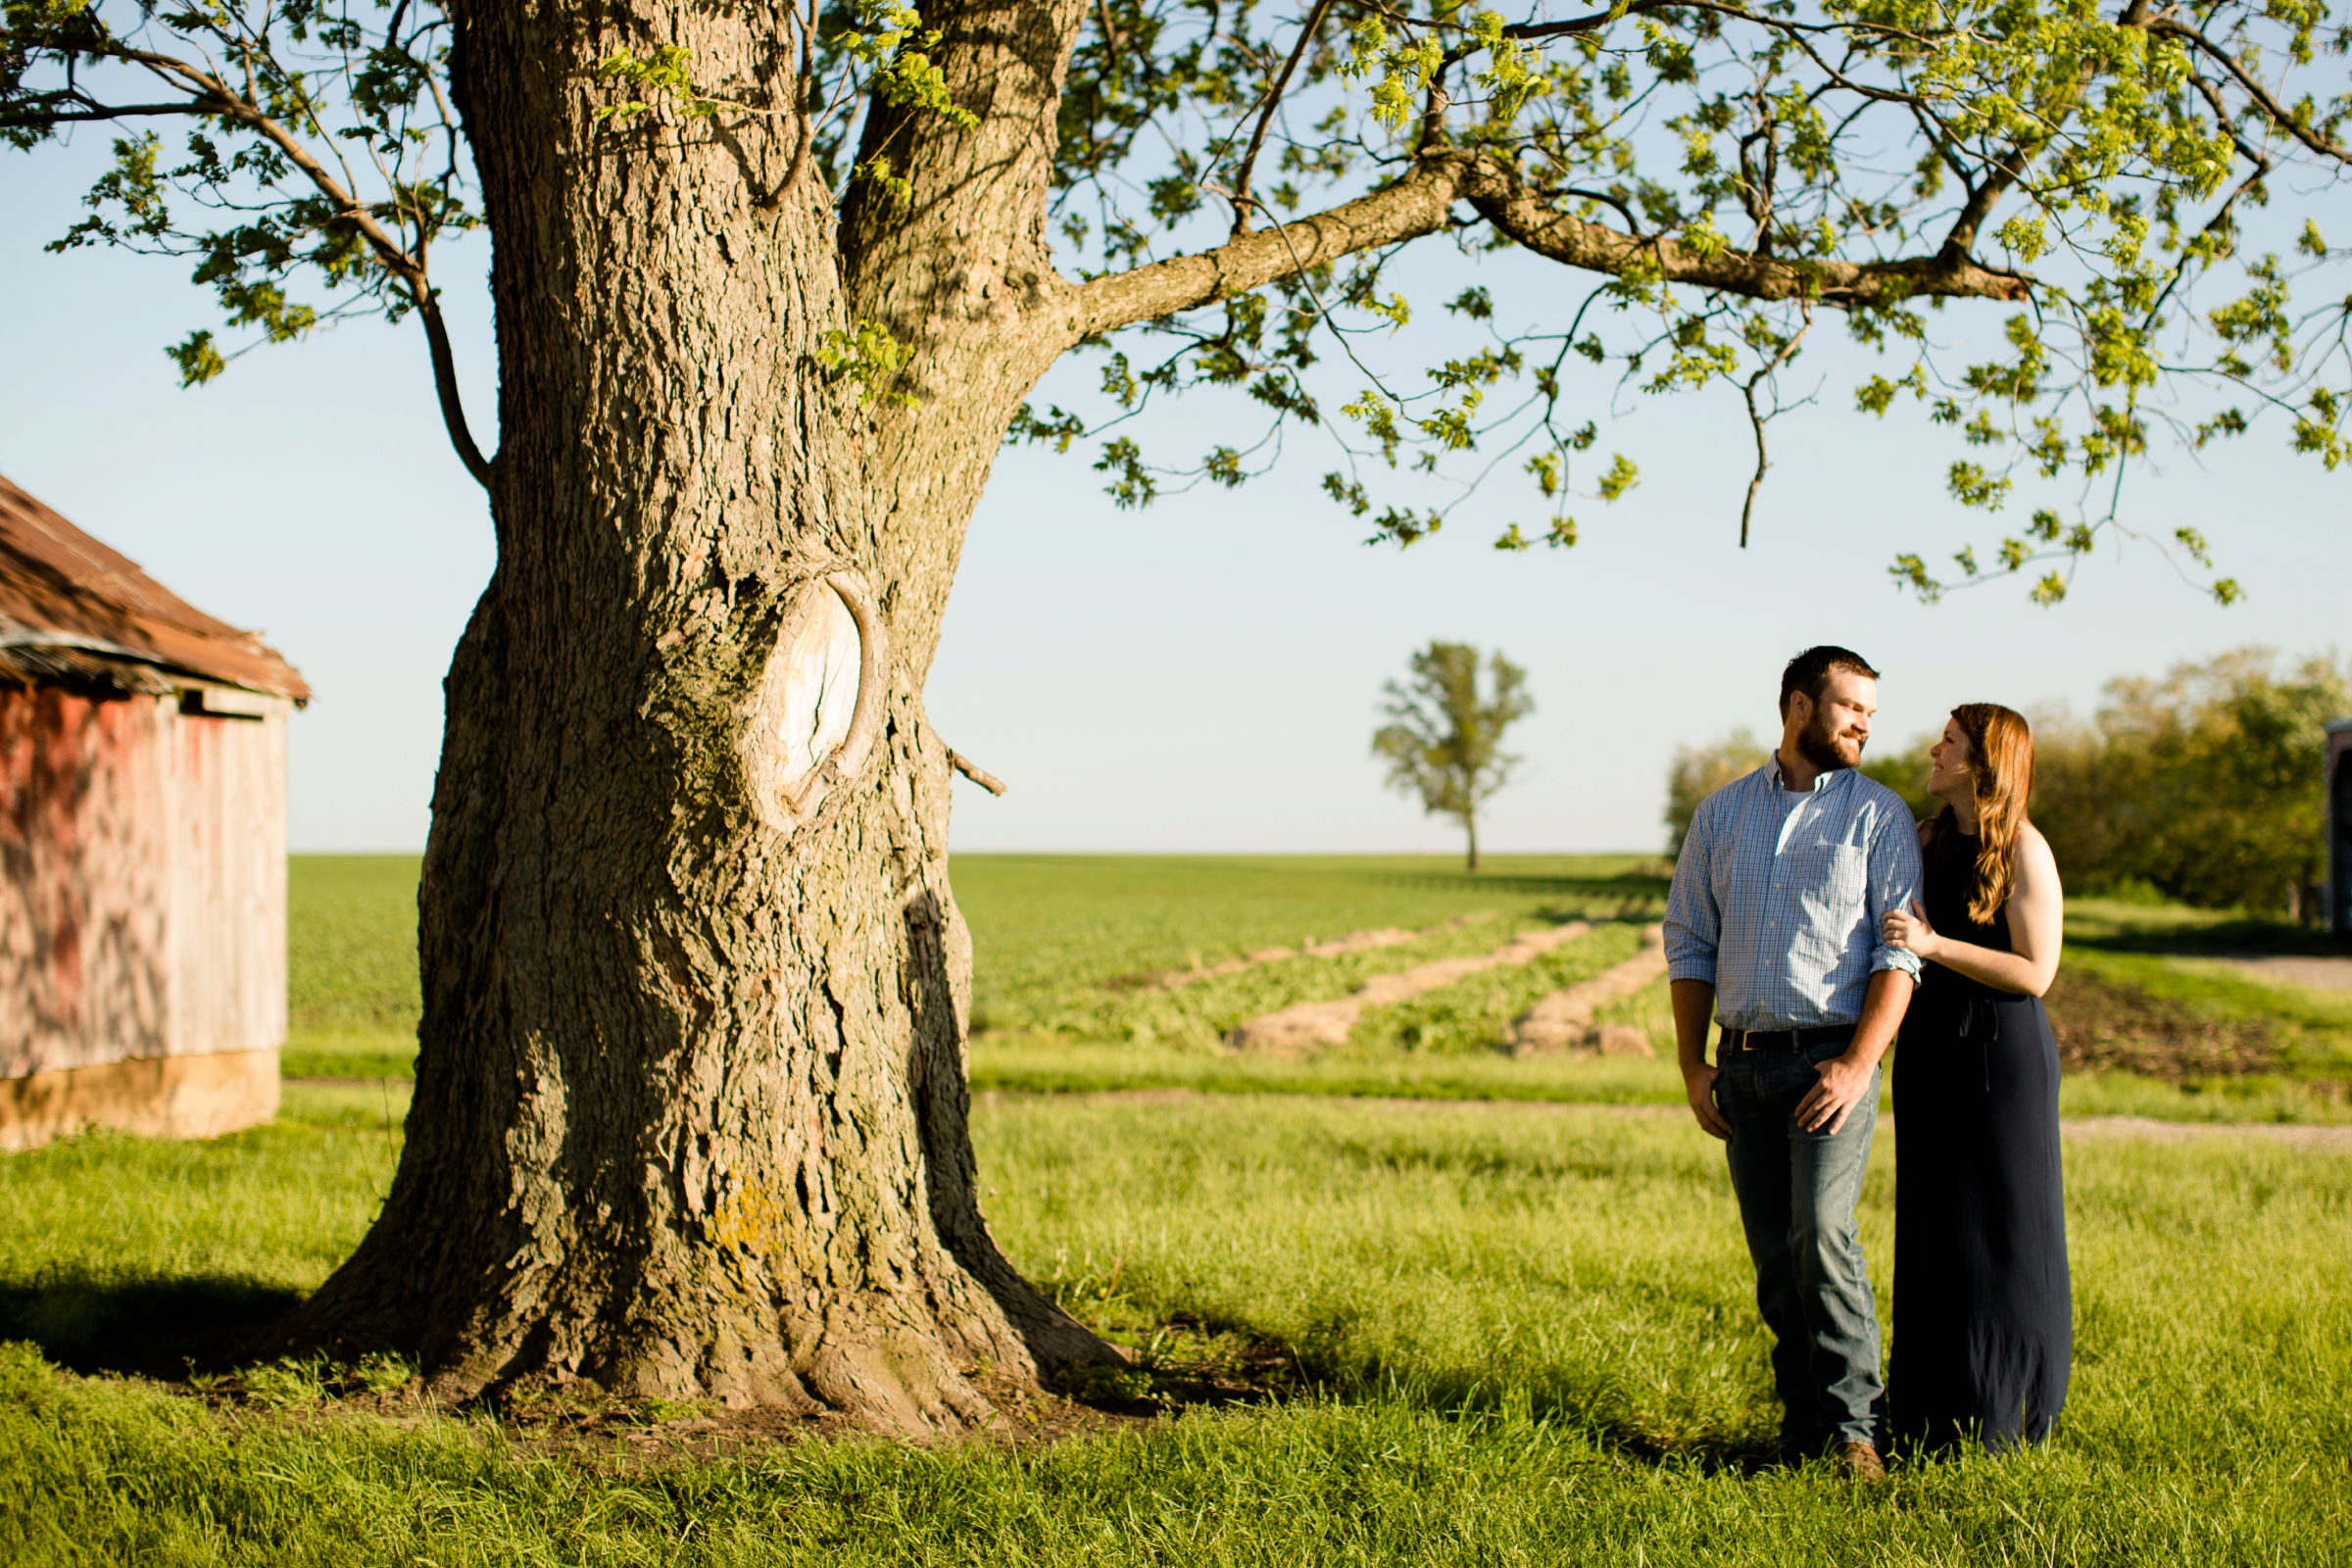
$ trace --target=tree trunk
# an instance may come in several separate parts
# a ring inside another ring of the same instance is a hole
[[[1466,870],[1474,874],[1480,868],[1476,819],[1474,814],[1465,814],[1463,820],[1465,828],[1467,845],[1466,854]]]
[[[982,127],[951,137],[876,119],[916,197],[854,199],[838,221],[789,117],[600,125],[595,65],[618,45],[688,44],[697,86],[750,101],[786,101],[791,68],[777,14],[689,8],[462,7],[455,73],[494,237],[503,440],[492,487],[500,561],[455,657],[419,908],[425,1015],[407,1144],[385,1209],[358,1252],[286,1326],[290,1343],[408,1348],[450,1395],[580,1378],[620,1393],[831,1410],[901,1433],[990,1421],[993,1384],[1113,1353],[1018,1277],[998,1251],[977,1205],[964,1071],[971,946],[948,884],[949,764],[920,699],[966,523],[1015,407],[1065,341],[1016,313],[1056,284],[1039,240],[1054,100],[1078,12],[1070,4],[966,8],[938,54]],[[869,319],[914,348],[908,411],[825,375],[817,352]],[[840,744],[854,690],[873,742]]]

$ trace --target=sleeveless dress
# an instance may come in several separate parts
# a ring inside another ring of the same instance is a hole
[[[1897,1157],[1893,1340],[1889,1392],[1894,1439],[1906,1447],[1934,1449],[1974,1432],[1995,1449],[2045,1438],[2064,1401],[2071,1367],[2072,1328],[2058,1116],[2058,1062],[2054,1038],[2041,1000],[1998,991],[1928,961],[1901,1027],[1892,1083]],[[1952,831],[1946,830],[1925,858],[1923,904],[1938,935],[2002,952],[2012,951],[2005,918],[1980,925],[1968,917],[1979,839]]]

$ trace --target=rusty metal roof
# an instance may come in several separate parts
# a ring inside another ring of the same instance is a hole
[[[259,637],[203,613],[147,576],[138,565],[87,534],[4,477],[0,477],[0,672],[32,679],[106,680],[126,690],[167,690],[187,681],[220,683],[307,702],[312,692],[299,673]]]

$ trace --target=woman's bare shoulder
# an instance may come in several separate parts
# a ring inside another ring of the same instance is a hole
[[[2020,860],[2034,867],[2055,870],[2054,855],[2045,837],[2035,825],[2028,820],[2020,823],[2016,840],[2016,853]]]

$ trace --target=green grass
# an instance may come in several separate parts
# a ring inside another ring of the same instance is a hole
[[[1344,995],[1367,975],[1428,959],[1488,951],[1521,928],[1568,917],[1657,916],[1666,885],[1656,858],[1632,856],[1496,857],[1474,878],[1446,857],[1338,857],[963,856],[954,861],[955,888],[976,941],[974,1028],[1004,1035],[1035,1034],[1210,1050],[1235,1024],[1297,1001]],[[420,1003],[414,949],[417,858],[292,856],[289,868],[290,1031],[284,1069],[288,1077],[408,1077]],[[1478,914],[1493,918],[1434,932],[1419,943],[1330,958],[1299,958],[1170,992],[1117,984],[1126,976],[1219,962],[1248,953],[1386,926],[1422,930]]]
[[[36,1339],[54,1355],[81,1366],[103,1347],[140,1342],[138,1366],[175,1374],[184,1355],[210,1348],[219,1335],[288,1305],[350,1252],[390,1183],[408,1099],[406,1084],[359,1089],[287,1088],[277,1122],[207,1142],[153,1140],[97,1130],[34,1152],[0,1158],[0,1335]]]
[[[416,961],[416,929],[419,858],[414,856],[291,856],[288,870],[288,946],[289,1036],[280,1061],[288,1077],[407,1077],[413,1069],[421,1001]]]
[[[0,1353],[0,1559],[13,1563],[1206,1563],[1437,1562],[2257,1564],[2341,1561],[2352,1549],[2352,1278],[2342,1266],[2352,1160],[2226,1136],[2192,1145],[2070,1140],[2067,1172],[2079,1322],[2075,1386],[2058,1438],[2044,1450],[1926,1466],[1863,1491],[1813,1470],[1744,1481],[1716,1457],[1772,1430],[1763,1348],[1719,1150],[1677,1116],[1565,1106],[1399,1106],[1312,1099],[1001,1099],[976,1107],[975,1135],[989,1211],[1014,1261],[1100,1329],[1134,1342],[1174,1321],[1190,1339],[1279,1348],[1298,1368],[1298,1391],[1264,1406],[1191,1411],[1143,1429],[1012,1453],[977,1443],[926,1450],[873,1442],[808,1443],[710,1462],[632,1467],[520,1446],[483,1420],[435,1415],[399,1425],[283,1387],[287,1407],[208,1408],[136,1380],[61,1375],[55,1360],[97,1361],[157,1303],[137,1292],[192,1278],[285,1295],[312,1286],[361,1234],[394,1152],[374,1092],[294,1093],[279,1126],[201,1145],[150,1146],[100,1135],[0,1162],[0,1275],[12,1333],[36,1343]],[[1865,1240],[1886,1302],[1893,1137],[1881,1138],[1861,1203]]]
[[[1690,1126],[1671,1059],[1512,1060],[1491,1049],[1528,1002],[1628,955],[1663,885],[1635,858],[1507,858],[1475,880],[1440,858],[959,858],[954,868],[978,954],[974,1134],[990,1216],[1014,1262],[1101,1331],[1144,1348],[1147,1373],[1243,1353],[1290,1369],[1267,1404],[1176,1411],[1148,1426],[1032,1449],[810,1442],[714,1460],[656,1463],[533,1446],[474,1412],[385,1418],[339,1393],[399,1369],[263,1368],[212,1405],[145,1380],[210,1361],[317,1285],[363,1235],[396,1165],[416,1015],[414,858],[295,859],[289,1076],[382,1080],[354,1088],[290,1088],[278,1123],[204,1144],[152,1143],[100,1132],[0,1161],[0,1560],[12,1563],[1320,1563],[1326,1561],[1740,1563],[2302,1563],[2352,1557],[2352,1272],[2342,1267],[2352,1158],[2228,1136],[2187,1144],[2070,1139],[2067,1159],[2079,1347],[2068,1418],[2048,1448],[1916,1468],[1864,1492],[1815,1470],[1743,1481],[1722,1456],[1772,1432],[1763,1342],[1719,1149]],[[2260,982],[2211,961],[2213,952],[2293,950],[2209,918],[2089,904],[2070,909],[2070,961],[2202,1017],[2264,1017],[2288,1043],[2278,1074],[2180,1086],[2110,1072],[2065,1080],[2064,1112],[2230,1121],[2345,1119],[2352,1000]],[[1258,1011],[1345,993],[1371,973],[1494,947],[1520,928],[1578,915],[1604,923],[1537,961],[1369,1011],[1349,1047],[1298,1062],[1220,1053],[1222,1032]],[[1430,932],[1414,944],[1329,959],[1296,959],[1170,992],[1131,977],[1383,924]],[[1860,1213],[1886,1307],[1894,1126],[1880,1138]],[[1671,1038],[1662,983],[1603,1015]]]
[[[1579,983],[1634,956],[1640,945],[1640,926],[1629,921],[1603,925],[1522,965],[1497,967],[1405,1002],[1366,1009],[1349,1038],[1348,1051],[1369,1057],[1417,1053],[1469,1055],[1491,1054],[1509,1038],[1510,1025],[1546,994]]]
[[[2352,996],[2249,973],[2210,955],[2217,953],[2343,953],[2296,927],[2230,914],[2082,901],[2069,906],[2066,964],[2111,983],[2127,985],[2194,1017],[2223,1021],[2260,1020],[2283,1047],[2277,1070],[2239,1079],[2210,1079],[2170,1091],[2125,1075],[2104,1074],[2095,1096],[2069,1084],[2077,1101],[2124,1113],[2169,1115],[2188,1119],[2352,1121],[2346,1091],[2352,1080]],[[2159,1108],[2124,1110],[2141,1102]]]
[[[975,1090],[1023,1093],[1087,1093],[1137,1090],[1183,1090],[1219,1094],[1252,1094],[1674,1105],[1683,1100],[1682,1080],[1670,1057],[1597,1060],[1536,1059],[1522,1062],[1498,1055],[1368,1054],[1343,1051],[1303,1062],[1242,1054],[1216,1055],[1174,1049],[983,1037],[970,1048],[970,1080]]]
[[[2068,899],[2066,920],[2068,938],[2119,949],[2168,953],[2220,952],[2292,955],[2348,956],[2347,944],[2321,930],[2238,909],[2201,909],[2176,904],[2092,897]]]

